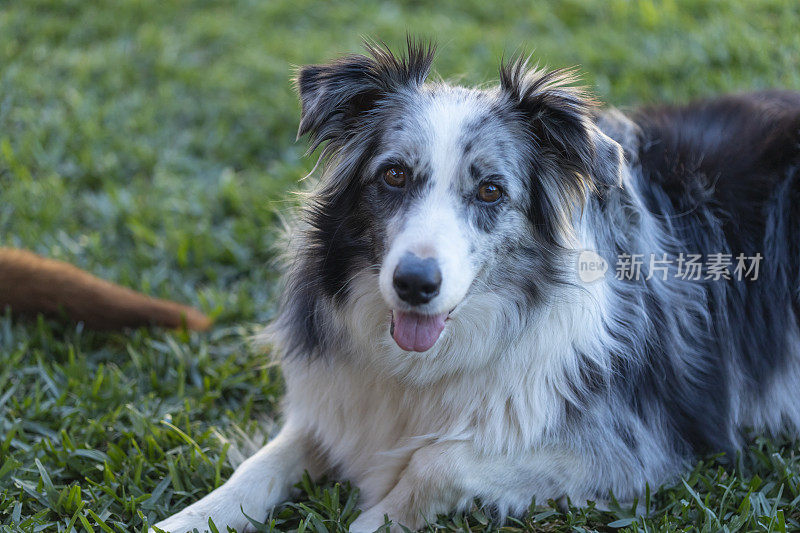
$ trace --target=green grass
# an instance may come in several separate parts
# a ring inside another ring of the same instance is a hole
[[[0,523],[3,531],[137,531],[219,485],[231,472],[229,448],[220,436],[254,432],[258,422],[274,420],[282,389],[279,372],[247,340],[274,312],[273,244],[277,211],[294,201],[288,193],[313,164],[294,141],[299,109],[289,81],[294,66],[358,50],[361,35],[376,36],[398,47],[408,30],[439,40],[437,71],[444,77],[479,84],[496,79],[498,58],[520,49],[533,50],[542,62],[553,66],[581,65],[602,100],[623,106],[765,87],[800,88],[800,6],[794,1],[727,2],[717,1],[503,2],[500,6],[478,0],[432,2],[312,4],[303,0],[158,2],[153,0],[0,2],[0,245],[23,247],[79,265],[107,278],[156,295],[192,302],[217,318],[215,330],[202,335],[146,330],[101,334],[42,320],[26,321],[0,316]],[[628,526],[649,531],[800,530],[800,444],[757,439],[733,468],[707,457],[685,481],[653,495],[649,517],[633,522],[631,508],[610,513],[575,508],[566,514],[538,501],[524,521],[507,523],[508,531],[612,530]],[[317,485],[305,481],[300,499],[277,510],[265,530],[343,531],[356,514],[357,492],[331,482]],[[488,531],[498,527],[477,508],[466,516],[441,517],[434,529]]]

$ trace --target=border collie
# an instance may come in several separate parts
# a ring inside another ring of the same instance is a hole
[[[434,53],[430,45],[410,42],[406,53],[397,57],[381,46],[367,45],[368,53],[300,69],[296,81],[303,109],[298,135],[310,135],[312,151],[321,146],[322,173],[287,231],[284,298],[269,338],[280,354],[287,389],[281,433],[239,467],[224,485],[156,526],[174,532],[208,528],[208,519],[241,530],[285,500],[304,470],[350,479],[360,488],[362,511],[350,530],[371,533],[390,519],[414,530],[441,513],[467,508],[476,497],[503,515],[523,512],[531,501],[629,501],[683,473],[698,452],[737,452],[748,428],[771,433],[797,432],[800,416],[800,93],[764,92],[636,112],[601,111],[567,70],[543,71],[519,57],[501,66],[499,87],[482,90],[426,81]]]

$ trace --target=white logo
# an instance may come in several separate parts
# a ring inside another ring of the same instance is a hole
[[[579,279],[585,283],[592,283],[602,278],[608,269],[608,264],[603,257],[591,250],[584,250],[579,253],[577,266]]]

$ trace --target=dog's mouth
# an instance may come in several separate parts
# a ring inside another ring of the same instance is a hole
[[[449,312],[433,315],[425,315],[413,312],[393,310],[391,320],[390,333],[399,347],[406,351],[424,352],[428,350],[436,343],[444,328]]]

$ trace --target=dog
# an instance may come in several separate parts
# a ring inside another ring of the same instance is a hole
[[[309,135],[312,152],[321,147],[322,172],[286,231],[285,288],[277,317],[266,333],[278,353],[286,383],[283,427],[275,438],[236,469],[227,483],[155,526],[174,533],[216,526],[245,530],[286,499],[303,472],[351,479],[359,489],[361,512],[350,531],[371,532],[384,526],[384,517],[414,530],[440,514],[468,508],[476,497],[503,516],[525,512],[531,502],[631,502],[651,487],[677,480],[698,454],[723,452],[734,457],[752,429],[765,433],[798,432],[800,411],[800,93],[774,91],[724,97],[677,107],[648,107],[629,113],[603,109],[576,83],[574,70],[543,71],[521,56],[502,63],[498,88],[474,89],[426,81],[434,56],[433,46],[409,40],[408,51],[396,56],[383,46],[367,44],[367,53],[299,69],[296,79],[302,110],[298,136]]]
[[[98,278],[67,263],[45,258],[25,250],[0,247],[0,312],[10,308],[14,314],[25,315],[41,314],[82,323],[90,328],[104,330],[153,325],[202,331],[210,328],[211,320],[198,310],[175,302],[149,297],[145,295]]]

